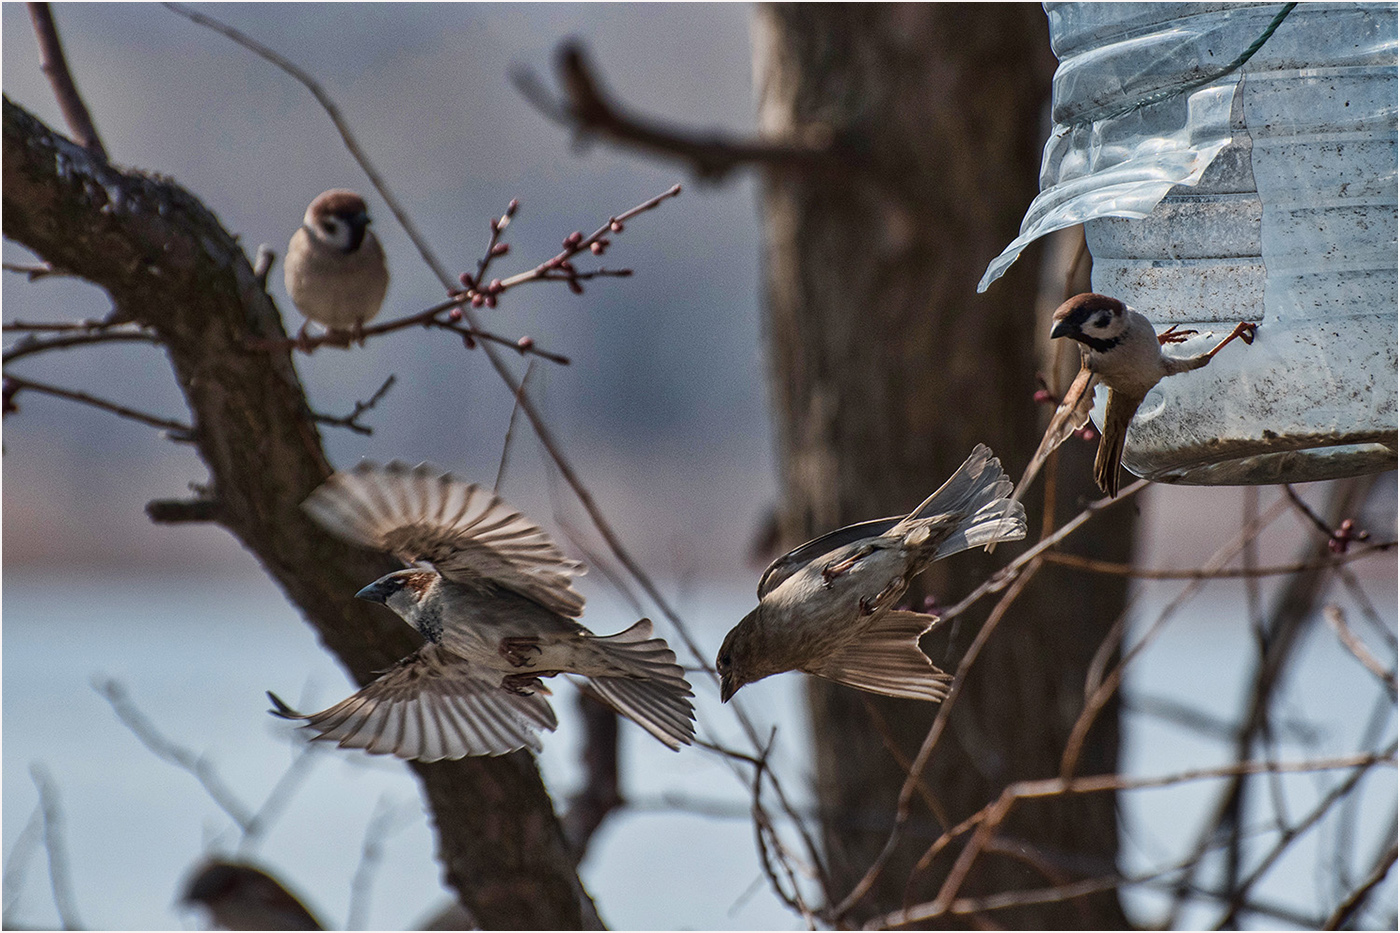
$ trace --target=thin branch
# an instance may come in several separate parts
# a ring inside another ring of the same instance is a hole
[[[516,67],[510,76],[518,91],[545,116],[576,131],[582,137],[599,136],[620,145],[687,163],[699,178],[718,181],[736,169],[748,166],[830,172],[848,172],[861,167],[865,160],[856,152],[838,146],[831,132],[824,126],[814,126],[806,140],[737,140],[718,132],[703,134],[683,131],[626,114],[620,106],[608,100],[581,44],[571,41],[561,44],[556,53],[556,69],[566,100],[556,100],[531,70]]]
[[[107,343],[137,342],[159,345],[163,342],[154,332],[142,329],[125,329],[121,330],[100,330],[84,333],[73,333],[46,339],[29,334],[5,349],[0,360],[7,364],[24,357],[45,352],[78,346]]]
[[[0,925],[5,929],[17,929],[21,926],[13,917],[24,882],[30,858],[39,844],[44,825],[44,812],[42,798],[32,811],[29,819],[17,837],[4,861],[3,879],[0,883],[0,890],[3,894],[3,907],[0,911]]]
[[[1387,851],[1378,861],[1371,872],[1361,885],[1344,899],[1324,923],[1320,929],[1327,930],[1338,930],[1354,916],[1363,906],[1372,891],[1383,881],[1397,861],[1397,845],[1393,842]]]
[[[346,930],[365,929],[374,877],[383,855],[383,841],[390,835],[395,815],[395,808],[387,803],[385,796],[380,796],[364,832],[360,858],[352,879],[349,906],[347,911]]]
[[[365,413],[374,409],[396,382],[396,376],[391,373],[377,390],[367,400],[357,401],[349,415],[339,417],[313,413],[312,417],[317,423],[346,428],[368,437],[373,434],[373,428],[359,423],[359,418]]]
[[[190,425],[152,415],[78,391],[70,390],[29,379],[7,374],[4,379],[5,412],[9,413],[14,410],[14,398],[21,391],[32,391],[67,399],[101,409],[138,422],[170,432],[172,440],[187,441],[193,438],[194,430]]]
[[[1263,567],[1246,567],[1207,569],[1202,568],[1177,570],[1142,568],[1132,564],[1106,561],[1053,551],[1044,555],[1047,562],[1099,574],[1123,576],[1137,579],[1178,580],[1235,579],[1287,575],[1322,568],[1332,568],[1360,558],[1396,549],[1397,541],[1366,543],[1362,547],[1316,561],[1301,561],[1288,564]]]
[[[69,861],[63,835],[64,815],[57,787],[45,766],[36,762],[31,765],[30,772],[39,795],[43,816],[45,844],[48,856],[51,883],[54,902],[64,929],[75,930],[84,928],[77,913],[69,869]]]
[[[49,80],[62,113],[75,142],[105,161],[108,156],[94,125],[90,114],[76,86],[67,62],[49,4],[30,2],[28,8],[40,51],[41,69]]]
[[[73,274],[56,268],[52,263],[46,262],[35,264],[7,263],[0,263],[0,270],[17,273],[24,274],[31,283],[48,277],[59,276],[68,276]]]
[[[525,391],[534,372],[534,363],[532,360],[527,366],[526,370],[520,381],[520,386],[515,397],[502,445],[502,449],[493,491],[499,494],[505,478],[519,413],[520,409],[520,395]]]
[[[880,926],[898,926],[931,919],[948,913],[977,858],[992,840],[997,829],[1019,801],[1063,795],[1127,791],[1157,788],[1204,780],[1263,773],[1307,773],[1396,763],[1394,754],[1363,754],[1343,757],[1296,762],[1250,761],[1210,768],[1186,770],[1170,775],[1136,778],[1115,774],[1024,781],[1008,786],[996,801],[990,803],[958,828],[963,830],[976,824],[977,830],[964,848],[934,900],[889,914],[876,921]]]
[[[1335,605],[1328,605],[1323,610],[1324,616],[1342,644],[1361,664],[1384,684],[1393,699],[1397,693],[1397,682],[1395,673],[1389,670],[1369,651],[1365,645],[1350,629],[1347,625],[1341,608]]]
[[[213,801],[246,833],[253,824],[253,816],[224,783],[211,763],[203,756],[175,743],[164,737],[150,720],[132,703],[124,686],[117,679],[98,679],[93,682],[94,689],[106,699],[120,720],[153,754],[191,774],[203,787]]]
[[[1017,575],[1009,589],[989,615],[961,661],[947,695],[943,700],[901,788],[894,821],[884,846],[866,873],[830,914],[833,923],[839,924],[875,884],[893,854],[905,824],[911,815],[910,805],[924,769],[950,720],[952,707],[960,695],[969,671],[1007,611],[1043,564],[1033,560],[1024,573]]]

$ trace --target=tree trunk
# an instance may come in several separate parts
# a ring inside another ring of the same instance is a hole
[[[235,240],[194,196],[168,180],[116,168],[49,129],[6,98],[3,116],[3,232],[56,266],[106,289],[119,315],[154,328],[163,343],[194,418],[194,442],[211,478],[197,506],[163,503],[152,515],[217,521],[239,538],[304,614],[324,643],[362,684],[416,647],[413,631],[382,609],[352,598],[359,587],[398,566],[387,556],[345,544],[315,525],[298,506],[331,473],[289,353],[250,350],[248,338],[285,338],[280,316]],[[414,766],[433,814],[446,876],[482,927],[531,929],[599,927],[597,912],[579,880],[533,758],[524,753]]]
[[[775,138],[806,138],[826,133],[862,158],[844,178],[773,171],[765,187],[767,333],[782,475],[782,531],[789,545],[849,522],[905,512],[940,484],[980,441],[990,445],[1014,479],[1023,470],[1045,424],[1035,405],[1037,252],[1031,249],[986,296],[974,292],[984,267],[1012,237],[1037,189],[1042,117],[1054,64],[1042,10],[1031,4],[765,5],[756,14],[755,37],[761,130]],[[1012,781],[1058,775],[1063,744],[1081,707],[1087,665],[1123,606],[1125,587],[1046,568],[1019,599],[971,671],[947,732],[926,771],[941,813],[917,801],[904,842],[855,913],[856,920],[902,906],[912,864],[940,832],[983,807]],[[887,838],[904,772],[884,744],[883,732],[912,760],[938,708],[931,704],[879,698],[813,679],[809,683],[825,844],[837,898],[847,893],[875,859]],[[1018,811],[1001,829],[1021,855],[986,854],[961,890],[965,896],[1040,887],[1114,871],[1117,851],[1116,803],[1110,794],[1044,800]],[[1122,927],[1127,922],[1112,891],[1069,902],[998,911],[985,920],[1015,927]],[[916,608],[928,593],[950,604],[1018,550],[1005,544],[993,557],[973,551],[931,566],[909,595]],[[1077,544],[1083,553],[1122,561],[1130,548],[1130,509],[1101,517]],[[987,609],[926,638],[924,646],[939,667],[954,669]],[[1107,709],[1079,768],[1083,774],[1117,770],[1117,707]],[[1061,476],[1061,516],[1092,491],[1086,453],[1069,443]],[[906,892],[917,901],[933,897],[951,865],[952,846]],[[1039,527],[1038,509],[1030,502],[1032,538]]]

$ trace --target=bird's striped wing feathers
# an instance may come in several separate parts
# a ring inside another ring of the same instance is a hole
[[[582,612],[584,601],[570,581],[586,572],[583,564],[564,555],[539,526],[482,486],[466,483],[425,463],[412,468],[397,460],[383,466],[365,461],[351,471],[337,472],[307,498],[304,507],[324,528],[348,540],[392,553],[409,563],[427,562],[449,579],[464,583],[488,580],[527,597],[564,616],[575,617]]]
[[[539,730],[553,730],[558,724],[552,709],[540,693],[522,695],[501,688],[495,679],[477,673],[467,663],[450,655],[439,646],[428,645],[350,697],[319,713],[300,714],[269,693],[276,708],[273,713],[283,718],[304,720],[317,739],[337,742],[340,747],[365,749],[372,754],[393,754],[401,758],[428,762],[472,756],[504,754],[524,747],[540,750]]]

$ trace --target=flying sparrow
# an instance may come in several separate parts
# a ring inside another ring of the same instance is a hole
[[[250,865],[217,860],[211,860],[203,864],[188,882],[181,900],[181,904],[200,905],[208,909],[210,924],[226,930],[320,930],[324,928],[309,910],[276,879],[262,870]]]
[[[1176,331],[1175,326],[1158,335],[1146,317],[1116,299],[1096,293],[1083,293],[1064,302],[1054,313],[1051,338],[1067,337],[1080,343],[1081,369],[1052,417],[1049,427],[1012,497],[1018,501],[1047,458],[1064,440],[1087,424],[1093,404],[1093,385],[1101,380],[1108,390],[1102,434],[1093,470],[1099,489],[1114,497],[1119,489],[1120,466],[1127,429],[1144,397],[1162,378],[1204,367],[1226,345],[1237,337],[1251,345],[1258,324],[1241,321],[1224,340],[1204,354],[1182,358],[1167,356],[1160,349],[1167,344],[1181,342],[1196,331]]]
[[[919,647],[919,638],[937,622],[936,616],[893,608],[915,577],[932,561],[993,541],[1019,539],[1026,534],[1024,507],[1006,500],[1012,485],[989,448],[979,444],[958,471],[910,514],[854,524],[816,538],[774,561],[763,574],[758,587],[759,605],[726,635],[717,658],[722,700],[727,701],[740,687],[781,671],[800,670],[859,689],[891,696],[936,701],[946,696],[950,677],[934,667]]]
[[[575,621],[585,602],[569,581],[586,568],[563,554],[537,525],[487,490],[421,464],[413,468],[396,461],[381,467],[368,462],[332,476],[302,505],[324,528],[351,542],[392,552],[415,567],[390,573],[361,590],[356,596],[388,606],[428,639],[426,645],[347,699],[319,713],[299,714],[271,695],[277,716],[305,720],[322,740],[423,761],[505,753],[525,746],[540,749],[539,730],[557,726],[542,679],[562,672],[585,676],[600,697],[675,751],[694,735],[691,689],[665,640],[652,637],[652,623],[645,618],[621,633],[600,638]]]
[[[332,189],[316,197],[306,210],[303,221],[290,240],[284,266],[284,283],[296,307],[308,318],[334,331],[348,331],[355,340],[361,337],[364,324],[378,314],[387,290],[389,277],[382,248],[371,229],[365,203],[358,194],[344,189]],[[298,339],[305,342],[305,324]]]

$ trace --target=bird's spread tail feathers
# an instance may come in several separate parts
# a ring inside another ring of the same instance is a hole
[[[694,695],[673,652],[662,638],[652,638],[652,622],[646,618],[629,628],[614,635],[590,639],[597,647],[602,648],[615,660],[636,671],[636,677],[591,677],[589,681],[599,695],[619,712],[631,719],[673,750],[692,743],[694,734],[694,711],[689,698]]]
[[[905,534],[916,529],[921,523],[942,522],[951,514],[959,520],[955,530],[940,541],[933,559],[940,559],[967,549],[999,541],[1021,539],[1027,534],[1024,507],[1008,498],[1012,491],[1012,484],[1002,468],[1000,462],[985,445],[978,444],[963,465],[935,492],[890,530],[890,534]]]

